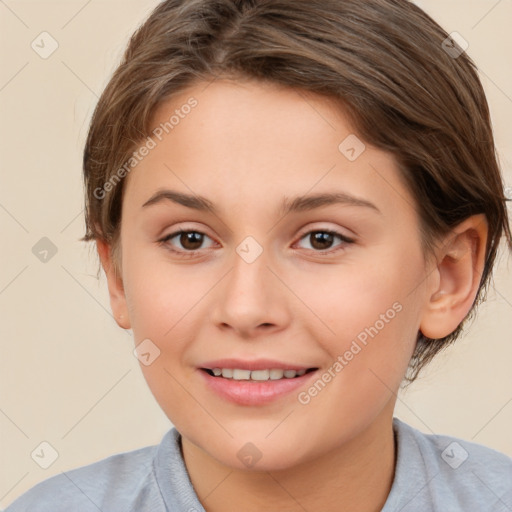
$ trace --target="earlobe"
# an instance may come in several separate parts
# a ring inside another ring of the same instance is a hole
[[[118,273],[115,263],[112,256],[112,247],[104,241],[97,239],[96,244],[101,264],[106,276],[110,299],[111,308],[115,319],[118,325],[124,329],[130,329],[131,327],[122,278]]]
[[[421,322],[420,329],[424,336],[434,339],[440,339],[452,333],[464,319],[472,307],[478,291],[485,262],[488,227],[484,214],[478,214],[467,219],[453,229],[444,239],[437,252],[436,282],[427,300]]]

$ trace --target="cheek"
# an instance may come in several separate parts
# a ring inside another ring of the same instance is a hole
[[[290,276],[290,281],[296,283],[294,289],[299,297],[304,298],[304,303],[324,324],[322,332],[326,334],[330,333],[332,338],[353,338],[366,328],[377,323],[377,327],[382,331],[382,320],[387,325],[398,316],[411,318],[411,314],[419,305],[419,296],[416,292],[424,277],[424,269],[420,260],[408,257],[395,250],[386,254],[381,254],[372,259],[368,258],[349,261],[341,265],[320,267],[313,272],[302,271]],[[397,309],[408,310],[408,315],[397,315]],[[312,318],[312,314],[308,314],[308,318]]]
[[[147,384],[159,405],[174,425],[184,428],[190,423],[202,420],[201,411],[190,408],[190,395],[186,390],[186,384],[192,370],[185,362],[186,350],[194,336],[198,326],[194,319],[194,307],[211,286],[197,278],[191,280],[191,274],[180,267],[168,265],[164,262],[150,261],[134,250],[126,260],[126,271],[125,294],[128,302],[134,338],[136,346],[148,339],[155,345],[149,345],[159,355],[147,365],[141,360],[140,367]],[[183,410],[189,410],[188,418],[183,418]],[[181,424],[185,419],[186,425]]]
[[[198,276],[198,272],[193,270],[193,266],[171,264],[160,257],[151,256],[152,251],[139,251],[134,247],[126,259],[125,272],[125,292],[132,322],[132,328],[138,340],[142,336],[165,340],[171,338],[176,330],[182,329],[193,314],[194,305],[198,303],[212,285],[208,282],[213,280],[206,275],[204,280]]]
[[[304,326],[311,338],[321,345],[333,363],[341,357],[342,371],[335,373],[344,377],[334,379],[343,387],[343,381],[358,382],[361,390],[375,391],[375,385],[387,394],[387,387],[379,382],[379,376],[392,390],[399,386],[407,367],[415,345],[420,319],[423,296],[422,285],[425,270],[422,257],[412,249],[407,253],[398,249],[397,244],[377,257],[325,270],[326,276],[310,275],[294,282],[301,283],[297,290],[297,295],[307,298],[308,308],[316,313],[316,318],[308,313]]]

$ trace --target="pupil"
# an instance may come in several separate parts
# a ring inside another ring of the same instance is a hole
[[[311,244],[314,248],[322,250],[328,248],[332,244],[332,240],[333,236],[331,233],[321,232],[317,232],[313,234],[312,233],[313,241],[314,243]],[[321,244],[319,245],[321,246],[317,246],[317,243]]]
[[[180,239],[180,243],[186,248],[192,250],[198,249],[201,245],[202,241],[202,234],[195,232],[186,232],[181,234]],[[192,247],[188,244],[192,243]]]
[[[202,243],[202,234],[195,232],[183,232],[180,237],[180,243],[186,248],[191,250],[195,250],[199,248]],[[333,236],[331,233],[323,232],[317,232],[310,235],[312,238],[312,246],[317,249],[323,250],[324,249],[329,248],[333,241]],[[192,246],[188,245],[191,244]]]

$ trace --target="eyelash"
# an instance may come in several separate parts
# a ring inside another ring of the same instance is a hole
[[[347,237],[336,231],[327,229],[314,229],[316,230],[311,230],[303,234],[298,241],[299,241],[314,233],[326,233],[339,238],[343,242],[338,248],[322,250],[308,249],[319,255],[329,254],[334,253],[340,250],[344,250],[346,245],[354,243],[354,240]],[[176,250],[170,246],[169,241],[179,235],[187,233],[194,233],[203,235],[209,238],[205,233],[195,230],[180,230],[170,234],[159,240],[159,243],[166,246],[168,250],[175,254],[177,254],[181,257],[188,258],[193,257],[202,251],[202,249],[192,250],[193,251],[183,250]]]

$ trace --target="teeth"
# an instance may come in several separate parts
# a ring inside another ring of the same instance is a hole
[[[270,380],[277,380],[283,378],[284,371],[281,369],[271,369],[270,372]]]
[[[249,380],[251,376],[251,371],[249,370],[234,369],[232,372],[232,376],[234,380]],[[224,374],[224,369],[223,372]]]
[[[263,381],[269,380],[270,374],[270,370],[256,370],[258,371],[254,371],[250,372],[250,376],[252,380]]]
[[[214,368],[211,370],[215,376],[236,380],[251,380],[258,381],[277,380],[285,378],[289,379],[304,375],[307,371],[305,369],[299,370],[268,369],[262,370],[255,370],[253,371],[241,369]]]

